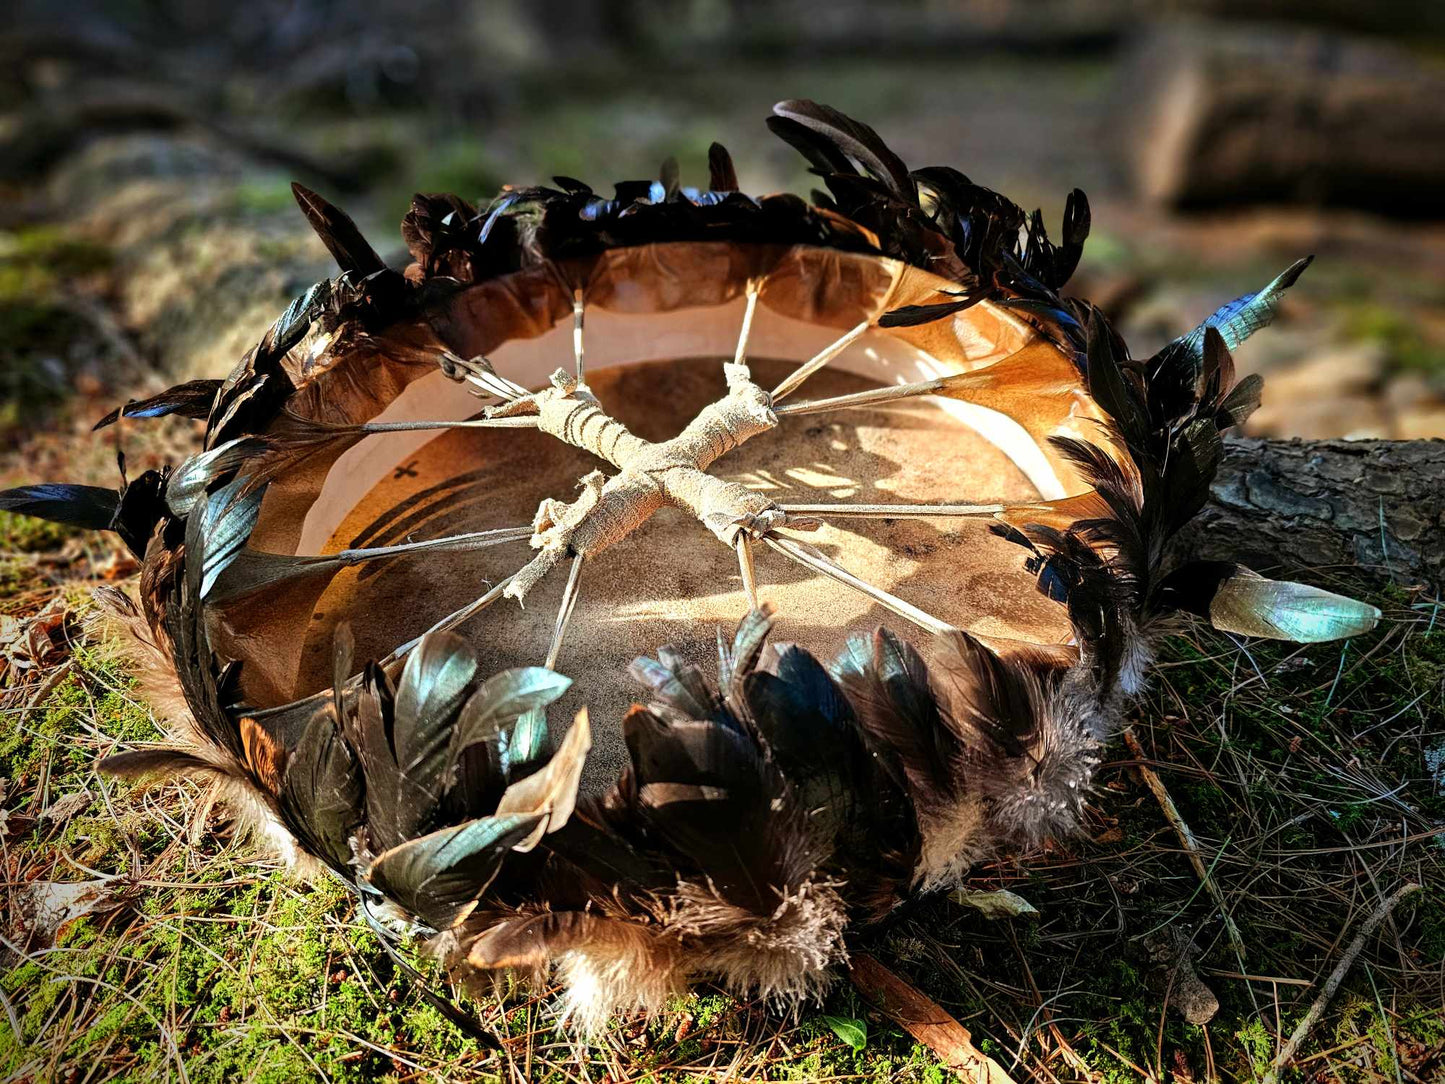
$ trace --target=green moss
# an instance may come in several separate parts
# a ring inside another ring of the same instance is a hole
[[[260,176],[248,176],[235,186],[232,195],[235,209],[242,214],[271,215],[294,209],[295,203],[288,180],[278,174],[267,174]]]
[[[495,196],[503,182],[502,175],[478,140],[454,139],[428,151],[417,164],[420,170],[410,179],[413,191],[425,193],[454,193],[476,205],[483,206]]]
[[[0,599],[9,598],[44,585],[46,581],[43,575],[33,562],[7,554],[4,550],[0,550]],[[5,425],[2,414],[0,414],[0,432],[4,431]]]
[[[38,227],[11,233],[0,232],[0,346],[8,356],[35,349],[60,349],[72,339],[78,319],[62,304],[57,292],[66,281],[108,270],[112,259],[107,249],[82,239],[71,238],[55,227]],[[16,381],[15,373],[10,373],[9,383]]]
[[[84,338],[88,326],[63,295],[76,281],[107,271],[112,261],[110,250],[56,227],[47,226],[0,233],[0,436],[34,421],[34,408],[51,406],[70,392],[70,381],[61,360],[69,355],[71,346]]]
[[[58,225],[31,226],[14,232],[0,232],[0,268],[26,273],[8,280],[0,274],[0,282],[27,283],[33,287],[41,276],[49,276],[51,280],[86,275],[110,269],[114,257],[107,247],[77,236]],[[0,299],[12,296],[0,285]]]
[[[0,434],[34,422],[33,411],[38,407],[49,407],[63,399],[70,391],[68,376],[60,359],[65,346],[81,334],[83,326],[74,313],[56,305],[23,301],[15,302],[0,300]],[[0,269],[0,292],[4,289],[4,272]]]
[[[1362,302],[1350,307],[1345,322],[1345,330],[1349,338],[1379,344],[1385,351],[1387,368],[1397,372],[1420,372],[1432,378],[1445,379],[1445,344],[1429,339],[1418,322],[1404,310],[1373,302]]]
[[[1269,1034],[1260,1020],[1256,1019],[1248,1022],[1235,1033],[1235,1037],[1243,1054],[1253,1079],[1261,1079],[1269,1070],[1275,1054],[1275,1041],[1273,1036]]]
[[[80,533],[76,528],[6,511],[0,511],[0,551],[26,553],[41,552],[58,548],[66,539]]]

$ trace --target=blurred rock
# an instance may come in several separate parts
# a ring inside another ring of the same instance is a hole
[[[1252,435],[1289,436],[1316,439],[1344,436],[1353,439],[1390,437],[1390,417],[1374,389],[1380,379],[1383,362],[1382,351],[1371,345],[1343,346],[1317,355],[1293,367],[1275,369],[1267,377],[1262,405],[1249,422],[1248,430]]]
[[[1445,439],[1445,402],[1436,402],[1401,412],[1393,420],[1391,437],[1404,440],[1429,439]]]
[[[1389,419],[1389,437],[1400,440],[1445,439],[1445,392],[1440,388],[1438,380],[1433,380],[1423,372],[1404,372],[1391,377],[1385,385],[1380,395],[1382,407]]]
[[[1143,195],[1174,208],[1196,208],[1268,202],[1341,205],[1400,215],[1440,216],[1445,165],[1445,74],[1400,48],[1335,34],[1283,27],[1235,26],[1201,22],[1166,25],[1146,32],[1122,74],[1127,120],[1120,126],[1134,182]]]
[[[333,269],[293,202],[284,176],[264,170],[251,159],[216,140],[197,134],[140,133],[97,138],[56,166],[48,179],[47,194],[53,206],[69,208],[71,225],[110,244],[115,262],[115,309],[159,370],[163,382],[228,372],[290,300]]]
[[[1409,372],[1394,376],[1383,389],[1382,398],[1385,405],[1392,413],[1398,415],[1442,405],[1441,398],[1423,373]]]
[[[1154,933],[1144,939],[1153,967],[1146,973],[1146,981],[1151,989],[1166,996],[1170,1005],[1190,1024],[1203,1025],[1213,1018],[1219,1008],[1218,998],[1200,977],[1195,968],[1195,961],[1198,951],[1192,935],[1182,927],[1172,926],[1167,930]]]

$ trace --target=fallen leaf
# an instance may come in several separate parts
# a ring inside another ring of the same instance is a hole
[[[36,818],[11,811],[0,809],[0,837],[12,837],[17,838],[26,834],[34,828],[36,823]]]
[[[109,581],[113,581],[126,578],[135,573],[139,567],[138,562],[129,554],[117,549],[108,558],[95,566],[94,571],[96,575]]]
[[[110,889],[104,880],[80,882],[33,882],[16,896],[16,917],[22,938],[31,947],[50,947],[65,926],[86,915],[114,910],[123,903]]]
[[[89,791],[83,790],[62,796],[48,806],[40,815],[40,820],[51,824],[62,825],[89,807],[94,798]]]
[[[855,1051],[862,1051],[867,1046],[867,1023],[861,1019],[823,1014],[821,1018],[827,1024],[837,1037]]]
[[[955,902],[975,908],[989,919],[1011,918],[1039,914],[1038,910],[1022,897],[1008,890],[982,891],[972,891],[958,888],[949,894],[949,898]]]
[[[58,595],[32,616],[19,620],[9,615],[0,615],[0,652],[14,669],[23,670],[41,666],[60,657],[66,649],[68,638],[67,622],[71,615],[64,597]]]

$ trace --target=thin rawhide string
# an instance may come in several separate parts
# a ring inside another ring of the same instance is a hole
[[[923,629],[938,634],[953,625],[856,576],[816,550],[776,533],[779,528],[812,529],[817,515],[874,518],[897,516],[988,516],[1003,509],[1002,505],[931,504],[783,505],[745,486],[707,472],[725,454],[780,424],[774,401],[791,393],[867,331],[871,322],[861,322],[800,365],[770,393],[754,383],[747,362],[747,347],[763,282],[751,281],[746,289],[746,302],[732,362],[723,362],[728,394],[702,408],[675,438],[658,443],[643,440],[607,412],[585,382],[584,341],[585,307],[581,290],[574,294],[573,336],[574,371],[554,371],[548,387],[529,393],[496,372],[486,359],[448,359],[450,371],[504,402],[487,409],[480,423],[531,425],[561,441],[590,453],[618,469],[610,478],[595,470],[578,479],[581,495],[570,502],[543,499],[534,518],[530,544],[540,552],[503,582],[433,627],[453,628],[500,596],[522,601],[559,562],[571,558],[571,567],[545,664],[555,665],[578,596],[582,566],[588,558],[623,541],[666,504],[683,510],[737,553],[740,576],[751,606],[758,605],[758,587],[751,546],[760,540],[785,557],[867,597]]]

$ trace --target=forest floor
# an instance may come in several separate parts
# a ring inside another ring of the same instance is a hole
[[[1132,717],[1143,759],[1119,743],[1099,772],[1084,836],[974,870],[969,891],[1011,890],[1038,913],[992,919],[947,897],[925,900],[858,944],[938,1002],[1018,1081],[1257,1080],[1333,971],[1359,924],[1404,883],[1421,884],[1374,934],[1285,1080],[1432,1081],[1445,1070],[1445,616],[1440,605],[1396,588],[1374,598],[1386,615],[1375,633],[1334,645],[1243,644],[1197,627],[1169,639],[1153,687]],[[3,915],[0,945],[0,1072],[5,1080],[394,1081],[948,1080],[937,1058],[841,979],[818,1010],[782,1020],[762,1006],[704,990],[648,1023],[621,1021],[589,1043],[558,1024],[553,991],[511,992],[466,1007],[505,1041],[500,1054],[465,1036],[425,1003],[357,916],[353,898],[332,882],[307,884],[234,841],[224,810],[201,808],[201,791],[187,784],[140,791],[95,773],[97,758],[161,736],[104,633],[93,626],[86,585],[126,574],[126,562],[103,543],[7,520],[0,635]],[[1219,895],[1206,891],[1175,830],[1139,774],[1141,764],[1158,772]],[[1188,1024],[1178,1008],[1198,978],[1220,1003],[1205,1025]],[[417,960],[437,989],[442,977]]]
[[[1019,1081],[1259,1079],[1320,991],[1362,922],[1405,882],[1421,884],[1373,934],[1285,1079],[1422,1082],[1445,1077],[1445,608],[1418,588],[1359,582],[1348,569],[1318,569],[1317,582],[1375,601],[1386,613],[1376,632],[1339,645],[1246,644],[1197,626],[1176,634],[1132,722],[1143,758],[1117,743],[1099,773],[1085,836],[975,869],[970,889],[1014,891],[1038,913],[994,919],[947,897],[924,901],[859,943],[968,1027],[976,1044]],[[552,991],[508,992],[467,1007],[505,1039],[501,1053],[470,1040],[426,1004],[331,883],[304,884],[234,841],[226,815],[183,784],[139,791],[94,773],[97,757],[159,735],[113,647],[91,622],[90,586],[126,582],[134,567],[107,543],[0,514],[0,1010],[0,1077],[9,1080],[348,1081],[947,1080],[948,1070],[842,978],[819,1009],[781,1020],[764,1007],[705,990],[647,1024],[623,1021],[589,1043],[558,1025]],[[528,90],[482,139],[455,126],[438,133],[400,115],[286,131],[285,146],[372,162],[371,181],[354,205],[368,234],[389,239],[411,188],[485,196],[504,178],[644,176],[668,152],[696,172],[712,137],[731,145],[749,188],[809,187],[784,148],[771,146],[759,120],[771,99],[802,92],[863,114],[913,161],[958,162],[979,180],[1043,205],[1055,221],[1068,182],[1102,189],[1079,292],[1108,299],[1140,354],[1312,249],[1322,253],[1275,329],[1241,352],[1241,367],[1266,370],[1281,393],[1262,431],[1281,435],[1430,435],[1445,367],[1441,239],[1398,223],[1296,214],[1177,222],[1131,207],[1087,150],[1109,87],[1105,70],[1083,63],[973,73],[971,124],[947,112],[957,76],[901,82],[898,69],[790,70],[787,87],[740,70],[727,89],[675,80],[664,94],[575,83],[555,106]],[[0,225],[0,487],[43,479],[113,484],[115,445],[86,431],[114,403],[189,377],[223,375],[296,291],[326,272],[319,246],[301,228],[274,153],[281,137],[262,125],[245,153],[207,131],[100,133],[48,168]],[[196,440],[188,422],[125,433],[130,473],[179,458]],[[1208,1024],[1187,1024],[1177,1009],[1189,974],[1170,970],[1187,944],[1192,969],[1220,1002]],[[1140,771],[1153,769],[1192,832],[1210,891]]]

